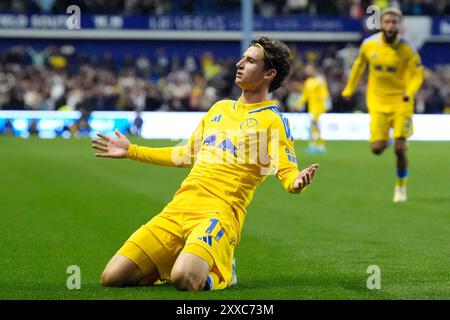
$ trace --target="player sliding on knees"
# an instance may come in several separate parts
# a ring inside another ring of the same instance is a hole
[[[379,155],[387,148],[389,139],[389,130],[393,127],[395,153],[397,160],[397,178],[394,190],[393,202],[403,202],[407,200],[406,184],[408,175],[407,138],[411,136],[413,131],[412,122],[412,117],[414,109],[414,97],[422,84],[423,76],[423,67],[419,56],[415,48],[398,35],[402,17],[402,13],[397,8],[387,8],[381,12],[381,31],[369,37],[363,41],[357,58],[354,63],[346,86],[341,95],[348,100],[353,94],[362,75],[367,65],[369,66],[369,74],[366,98],[368,110],[370,117],[370,138],[371,148],[374,154]]]
[[[116,130],[117,139],[98,134],[99,139],[93,139],[93,148],[100,150],[96,157],[113,158],[127,158],[143,162],[167,166],[193,167],[173,198],[162,211],[135,232],[111,259],[102,274],[101,281],[104,286],[127,286],[150,285],[158,281],[170,281],[180,290],[194,291],[223,289],[235,283],[233,260],[234,251],[239,241],[248,206],[258,185],[271,174],[275,175],[289,193],[300,193],[310,184],[319,166],[314,164],[299,172],[289,124],[277,108],[276,101],[269,100],[269,93],[280,87],[291,71],[293,62],[288,47],[280,41],[263,37],[251,44],[237,64],[235,83],[242,89],[242,95],[237,101],[223,100],[214,104],[203,118],[186,145],[162,148],[149,148],[130,143],[126,137]]]

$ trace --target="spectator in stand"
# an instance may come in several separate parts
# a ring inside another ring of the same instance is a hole
[[[134,57],[129,55],[121,60],[113,59],[111,53],[107,51],[97,57],[77,50],[69,46],[58,48],[38,48],[15,46],[0,53],[0,109],[59,110],[142,110],[151,111],[155,110],[202,111],[206,109],[215,101],[225,97],[238,97],[240,93],[232,85],[235,72],[234,57],[220,59],[209,52],[199,57],[187,52],[185,57],[169,57],[162,47],[154,55],[142,53]],[[292,82],[300,80],[303,76],[304,63],[315,63],[327,80],[333,107],[332,112],[343,112],[366,111],[364,99],[364,82],[351,103],[343,101],[340,97],[352,59],[356,52],[355,46],[350,44],[341,49],[333,45],[321,50],[313,49],[299,50],[293,47],[291,51],[295,62]],[[450,105],[450,66],[438,65],[435,71],[428,69],[423,88],[418,95],[416,112],[444,112]],[[274,97],[280,101],[280,110],[289,111],[291,103],[295,96],[290,85],[276,91]],[[60,57],[66,63],[49,63],[49,59],[45,59],[44,63],[38,63],[26,52],[48,52],[50,56]]]
[[[139,15],[153,14],[158,15],[204,15],[239,14],[241,9],[241,0],[235,0],[119,0],[80,0],[76,1],[70,0],[5,0],[0,2],[0,12],[37,14],[66,14],[67,7],[73,4],[78,5],[83,13],[94,14]],[[374,4],[382,8],[390,6],[397,7],[407,15],[450,15],[450,4],[448,0],[441,1],[429,0],[344,0],[340,1],[318,0],[254,0],[255,13],[267,17],[284,14],[333,15],[345,15],[357,17],[370,5]]]

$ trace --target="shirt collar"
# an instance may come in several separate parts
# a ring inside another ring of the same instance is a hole
[[[233,106],[233,109],[242,109],[250,111],[253,110],[271,106],[277,106],[277,101],[273,100],[265,100],[260,102],[247,104],[242,103],[241,99],[238,99]]]

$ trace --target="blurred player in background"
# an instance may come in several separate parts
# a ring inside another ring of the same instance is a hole
[[[305,65],[305,74],[307,78],[304,82],[301,96],[295,105],[294,109],[300,110],[306,102],[307,104],[309,113],[311,117],[310,132],[310,138],[307,150],[308,153],[324,153],[326,149],[325,148],[324,140],[322,139],[319,124],[320,115],[326,112],[329,108],[328,104],[331,102],[327,84],[325,78],[318,74],[315,66],[311,64]]]
[[[274,173],[289,193],[299,193],[310,183],[319,165],[315,164],[299,172],[289,125],[276,106],[276,101],[269,100],[269,93],[280,87],[292,69],[292,59],[288,47],[282,42],[264,37],[252,43],[236,66],[237,70],[235,82],[243,91],[238,101],[222,100],[214,104],[203,118],[186,145],[166,148],[149,148],[131,144],[126,137],[117,131],[115,140],[99,133],[100,139],[93,139],[93,147],[104,152],[95,156],[113,158],[126,158],[159,165],[193,167],[172,200],[162,211],[134,233],[107,265],[102,275],[102,284],[108,286],[125,286],[150,285],[159,280],[170,280],[178,289],[191,291],[223,289],[233,284],[233,258],[235,246],[239,243],[240,235],[246,215],[246,208],[250,202],[257,186],[262,183],[270,172]],[[257,154],[266,153],[266,157],[255,162],[246,160],[252,147]]]
[[[135,119],[134,119],[132,124],[129,129],[129,133],[136,136],[141,137],[142,133],[142,129],[144,122],[142,116],[142,111],[140,110],[136,110],[135,113]]]
[[[394,190],[393,202],[403,202],[407,200],[407,194],[406,187],[408,174],[407,139],[413,133],[412,118],[414,110],[414,98],[423,81],[423,68],[420,57],[415,49],[398,34],[403,14],[397,8],[387,8],[381,12],[381,31],[365,39],[360,48],[359,54],[353,65],[347,84],[342,93],[343,98],[348,99],[352,96],[367,65],[369,66],[369,73],[366,97],[367,105],[371,120],[370,124],[371,148],[374,154],[379,155],[387,148],[389,139],[389,130],[393,128],[394,145],[397,162],[397,178]]]

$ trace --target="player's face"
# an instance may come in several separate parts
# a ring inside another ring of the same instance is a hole
[[[311,77],[315,76],[315,70],[314,66],[310,65],[306,65],[305,68],[304,72],[307,77]]]
[[[257,46],[250,46],[246,51],[243,56],[241,60],[236,64],[237,70],[236,75],[235,82],[241,89],[246,90],[254,90],[260,87],[265,83],[267,83],[267,80],[265,80],[265,75],[267,71],[263,68],[265,67],[264,60],[264,54],[263,49]]]
[[[383,33],[384,37],[384,39],[388,42],[393,42],[395,39],[398,33],[400,25],[400,17],[395,14],[388,13],[388,14],[383,15],[382,19],[381,20],[381,29]]]

